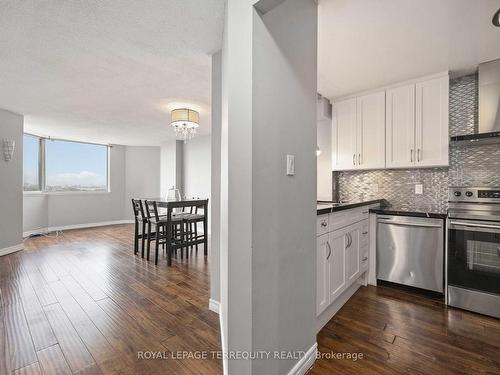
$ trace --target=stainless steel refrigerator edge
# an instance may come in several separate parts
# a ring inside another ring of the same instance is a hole
[[[444,289],[444,221],[439,219],[403,216],[382,215],[377,218],[377,279],[406,285],[443,293]]]

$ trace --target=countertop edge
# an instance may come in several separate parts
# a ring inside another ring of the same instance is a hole
[[[366,201],[360,202],[346,203],[338,206],[334,206],[327,208],[325,208],[317,209],[317,215],[321,215],[351,209],[369,205],[376,204],[380,204],[384,202],[384,199],[375,199],[373,200]],[[324,203],[327,204],[329,203]]]

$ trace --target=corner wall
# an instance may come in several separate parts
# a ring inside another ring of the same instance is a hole
[[[22,192],[23,176],[23,116],[12,112],[0,109],[0,213],[0,255],[4,255],[8,253],[22,249],[23,194]],[[4,161],[3,148],[3,139],[15,141],[15,149],[12,159],[8,162]]]

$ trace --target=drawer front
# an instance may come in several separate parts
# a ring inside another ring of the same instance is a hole
[[[368,223],[369,214],[369,210],[368,206],[364,206],[366,207],[362,207],[331,213],[330,216],[330,222],[331,230],[337,230],[355,223],[366,220]]]
[[[370,220],[366,219],[361,222],[360,223],[361,232],[360,235],[360,246],[364,246],[366,245],[368,247],[370,235],[369,230],[369,221]]]
[[[326,215],[322,215],[317,217],[317,236],[319,236],[321,235],[329,232],[329,216],[327,213]]]

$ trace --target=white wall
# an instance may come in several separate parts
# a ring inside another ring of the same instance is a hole
[[[211,192],[211,136],[205,136],[201,137],[197,137],[184,144],[183,161],[183,186],[186,197],[191,198],[210,198]]]
[[[182,171],[183,167],[183,142],[174,139],[161,146],[160,167],[160,191],[161,197],[166,197],[169,189],[171,189],[173,185],[180,190],[182,195],[183,173]]]
[[[12,112],[0,109],[0,256],[13,250],[20,250],[22,243],[23,197],[22,199],[23,159],[23,116]],[[9,162],[5,162],[3,154],[3,139],[11,140],[15,140],[15,149],[13,157]]]
[[[317,145],[320,147],[321,153],[317,158],[317,196],[318,200],[332,200],[332,171],[331,148],[331,120],[321,120],[317,122]]]
[[[131,202],[131,198],[151,198],[160,197],[160,179],[161,157],[161,151],[160,147],[145,147],[127,146],[125,150],[125,187],[124,217],[128,219],[133,219],[133,214]]]
[[[212,128],[211,141],[211,190],[210,215],[211,219],[209,223],[211,231],[209,256],[210,260],[210,298],[214,301],[220,303],[220,217],[221,203],[220,198],[221,194],[220,190],[221,186],[221,113],[222,109],[221,105],[222,95],[222,53],[220,51],[212,56],[212,74],[211,78],[212,94],[212,117],[211,122]]]
[[[270,3],[281,3],[263,16],[252,7],[255,1],[229,0],[223,41],[221,167],[221,301],[223,340],[226,350],[251,350],[306,351],[315,345],[315,296],[316,146],[317,12],[315,2],[302,0],[266,1],[263,7],[268,9]],[[293,360],[226,361],[225,372],[243,374],[287,374],[297,362]],[[286,154],[295,154],[296,176],[285,176]]]

